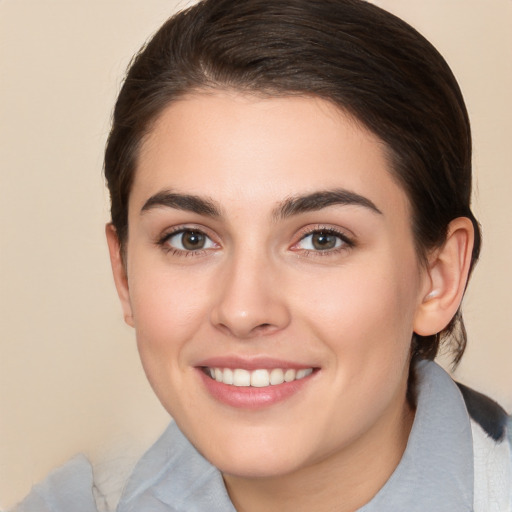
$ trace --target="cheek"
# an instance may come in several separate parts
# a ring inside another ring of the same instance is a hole
[[[152,272],[132,273],[138,277],[130,282],[130,294],[135,325],[137,345],[142,365],[150,385],[166,410],[173,416],[180,417],[184,413],[181,409],[183,403],[193,402],[193,397],[185,381],[190,370],[187,364],[187,349],[194,338],[205,316],[205,302],[208,294],[205,293],[204,280],[181,277],[162,268],[152,267]]]
[[[133,274],[137,278],[129,282],[130,288],[130,296],[138,343],[142,356],[152,354],[160,355],[170,352],[176,353],[193,335],[204,317],[208,294],[205,288],[205,280],[200,276],[192,276],[188,273],[182,273],[170,272],[164,268],[153,267],[153,270],[142,273],[135,268]]]
[[[336,356],[335,360],[339,361],[348,358],[362,365],[368,365],[377,361],[379,365],[386,366],[407,356],[412,334],[418,277],[413,258],[410,265],[404,264],[401,268],[393,263],[393,258],[388,257],[343,268],[320,279],[311,280],[308,286],[307,302],[302,303],[302,310],[315,330],[318,337],[326,341]],[[297,293],[297,297],[303,297],[306,293],[305,289]]]

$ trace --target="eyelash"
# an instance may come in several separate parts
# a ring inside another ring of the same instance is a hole
[[[170,254],[174,256],[182,256],[187,257],[204,255],[211,247],[204,248],[193,250],[180,249],[172,246],[168,243],[170,239],[178,235],[183,235],[186,233],[195,233],[203,236],[213,244],[217,245],[212,239],[203,229],[192,227],[177,227],[161,236],[156,242],[157,245],[162,248],[166,254]]]
[[[292,247],[293,250],[301,252],[301,255],[306,256],[322,257],[335,255],[352,248],[356,245],[353,239],[349,237],[345,233],[331,227],[315,226],[304,231],[301,235],[300,239]],[[195,250],[193,249],[187,250],[174,247],[169,244],[169,240],[178,235],[188,233],[194,233],[204,236],[212,245],[218,245],[212,239],[203,229],[191,227],[176,227],[175,229],[162,235],[155,243],[164,250],[166,254],[170,254],[174,256],[182,256],[187,257],[204,255],[209,250],[214,247],[208,247]],[[304,249],[297,248],[297,246],[307,238],[316,234],[321,234],[327,236],[333,236],[339,239],[342,244],[338,247],[330,248],[324,250]]]
[[[300,239],[292,248],[298,245],[308,237],[317,234],[322,234],[328,236],[333,236],[337,238],[341,241],[341,245],[335,248],[322,250],[302,249],[299,248],[295,250],[302,252],[301,255],[308,256],[322,257],[336,255],[355,247],[356,243],[352,238],[348,237],[346,233],[331,227],[320,226],[316,226],[308,229],[301,235]]]

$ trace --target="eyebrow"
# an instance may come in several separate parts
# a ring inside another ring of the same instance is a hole
[[[309,194],[291,197],[282,202],[273,212],[273,218],[282,219],[308,212],[320,210],[334,205],[352,205],[364,207],[377,214],[382,214],[375,204],[369,199],[354,192],[343,189],[336,189],[332,190],[320,191]],[[211,199],[194,195],[177,193],[168,190],[164,190],[150,197],[144,204],[141,210],[141,214],[150,210],[163,207],[187,211],[211,217],[221,217],[221,208]]]
[[[152,209],[164,207],[187,211],[211,217],[221,217],[220,209],[212,199],[200,197],[195,195],[176,193],[168,190],[164,190],[150,197],[144,204],[141,210],[141,214]]]
[[[274,211],[274,218],[286,218],[303,213],[320,210],[335,205],[351,205],[360,206],[368,209],[374,213],[382,215],[382,213],[371,200],[354,192],[344,189],[336,189],[332,190],[320,191],[305,195],[292,197],[282,202]]]

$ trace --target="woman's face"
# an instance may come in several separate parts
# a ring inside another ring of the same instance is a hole
[[[127,297],[124,306],[130,322],[134,325],[143,366],[159,399],[198,450],[225,473],[247,477],[280,475],[359,450],[374,450],[405,421],[409,350],[416,312],[429,286],[419,264],[413,244],[410,209],[406,195],[390,174],[382,142],[326,101],[310,98],[263,98],[226,92],[192,94],[170,105],[159,118],[142,147],[130,199],[127,250]]]

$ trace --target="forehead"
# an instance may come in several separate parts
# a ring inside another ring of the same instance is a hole
[[[366,196],[373,202],[402,208],[404,214],[408,214],[408,200],[391,174],[386,148],[382,141],[353,118],[327,101],[312,97],[291,97],[269,98],[224,91],[190,94],[168,106],[153,125],[141,148],[130,201],[130,207],[139,208],[147,198],[162,190],[169,189],[191,194],[215,196],[223,204],[239,203],[248,207],[252,204],[275,203],[287,197],[335,188],[342,188]]]

